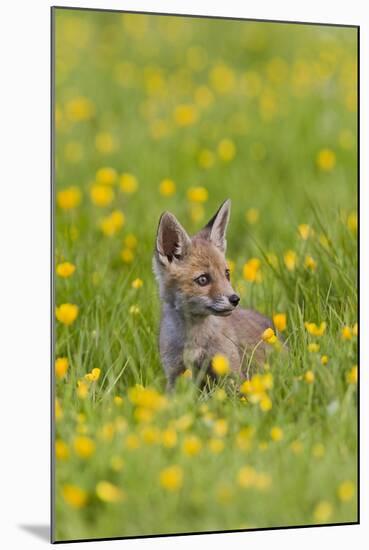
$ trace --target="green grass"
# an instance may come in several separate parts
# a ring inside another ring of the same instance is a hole
[[[70,278],[56,277],[56,305],[70,303],[79,305],[78,319],[68,327],[56,321],[56,357],[68,357],[69,367],[65,378],[56,378],[56,396],[63,413],[56,419],[56,438],[65,444],[65,458],[56,460],[56,540],[222,530],[356,521],[357,435],[357,386],[346,379],[357,360],[357,339],[342,340],[342,327],[353,326],[357,319],[357,240],[352,213],[356,213],[356,33],[355,29],[278,24],[124,16],[120,14],[56,10],[56,192],[75,185],[82,193],[81,203],[70,211],[56,207],[56,264],[70,260],[77,268]],[[129,390],[138,383],[164,394],[165,383],[157,343],[160,306],[151,264],[158,218],[165,209],[173,212],[191,233],[199,229],[225,198],[232,198],[227,257],[235,263],[232,282],[242,297],[241,306],[253,307],[270,316],[279,311],[287,314],[288,355],[273,351],[263,372],[273,373],[273,387],[268,391],[273,407],[264,413],[256,402],[240,398],[236,380],[226,378],[218,381],[228,397],[220,401],[217,386],[202,394],[189,379],[181,378],[175,392],[148,422],[140,422]],[[106,166],[136,175],[139,189],[131,195],[123,193],[115,183],[113,201],[106,207],[94,206],[89,197],[97,169]],[[159,482],[160,471],[173,464],[182,467],[183,483],[177,491],[167,491]],[[114,210],[123,211],[125,225],[109,238],[100,229],[100,221]],[[179,104],[196,105],[197,122],[184,128],[177,125],[173,113]],[[95,490],[100,481],[108,481],[125,493],[121,502],[108,502]],[[242,267],[252,256],[261,259],[262,282],[245,281]],[[220,437],[225,448],[215,455],[209,447],[217,418],[226,420],[228,432]],[[209,197],[198,213],[187,198],[187,189],[199,185],[208,189]],[[70,104],[77,97],[88,98],[94,107],[85,120],[77,121]],[[123,263],[120,255],[126,235],[134,233],[138,242],[132,263]],[[80,434],[89,437],[96,446],[89,458],[80,458],[73,443]],[[227,163],[218,156],[217,146],[222,139],[230,139],[236,147],[236,156]],[[86,398],[78,396],[77,383],[96,367],[101,370],[99,380],[89,383]],[[86,500],[79,508],[63,496],[67,484],[83,489]],[[253,467],[259,475],[249,488],[239,485],[239,470],[245,466]],[[182,443],[189,436],[198,436],[202,448],[196,456],[187,456]],[[169,425],[177,431],[177,443],[172,449],[162,445],[162,433]],[[159,183],[169,177],[176,183],[176,194],[166,198],[159,193]],[[207,108],[196,104],[198,86],[207,86],[213,100]],[[327,323],[326,333],[318,338],[308,334],[304,322]],[[282,257],[289,248],[297,253],[297,268],[289,272]],[[214,153],[214,164],[206,170],[197,159],[204,148]],[[338,489],[344,481],[354,484],[354,497],[341,500]],[[103,151],[95,139],[104,131],[112,140],[111,151]],[[299,238],[297,227],[304,222],[314,230],[308,241]],[[211,79],[213,68],[225,65],[228,69],[220,84]],[[247,222],[244,212],[255,207],[260,215],[255,225]],[[317,160],[320,151],[327,149],[333,160],[331,166]],[[269,433],[274,426],[282,428],[284,438],[275,442]],[[130,450],[127,439],[131,434],[138,436],[138,448]],[[316,270],[304,267],[306,255],[315,259]],[[112,457],[123,460],[122,469],[112,468]],[[310,342],[319,342],[319,352],[307,351]],[[311,369],[315,381],[309,385],[303,377]],[[189,427],[181,430],[177,419],[188,418]],[[143,279],[142,289],[131,288],[135,278]],[[278,258],[274,266],[267,259],[271,252]],[[321,355],[329,356],[328,365],[321,365]],[[166,130],[162,136],[154,134],[158,126]],[[114,403],[115,396],[123,397],[122,405]],[[132,305],[139,308],[137,315],[130,312]],[[249,438],[239,437],[247,427]],[[260,479],[270,480],[263,489]]]

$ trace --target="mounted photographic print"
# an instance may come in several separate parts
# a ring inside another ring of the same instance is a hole
[[[52,8],[53,277],[53,389],[52,516],[54,542],[358,523],[358,396],[358,306],[358,27],[64,8]]]

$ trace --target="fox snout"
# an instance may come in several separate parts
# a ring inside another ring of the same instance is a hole
[[[230,315],[237,306],[240,300],[239,296],[233,292],[232,294],[228,295],[225,294],[217,296],[215,299],[212,299],[208,308],[210,314],[217,315],[225,316]]]
[[[235,307],[237,306],[240,300],[240,297],[236,294],[232,294],[228,299],[231,305]]]

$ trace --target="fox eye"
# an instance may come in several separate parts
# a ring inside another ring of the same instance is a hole
[[[230,280],[230,270],[227,268],[225,271],[225,273],[227,280]]]
[[[201,286],[206,286],[210,281],[210,276],[207,274],[203,274],[201,275],[195,279],[195,282]]]

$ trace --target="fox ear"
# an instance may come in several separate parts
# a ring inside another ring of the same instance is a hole
[[[208,239],[225,254],[227,242],[225,237],[230,215],[230,209],[231,203],[230,199],[225,200],[216,213],[211,219],[205,227],[200,231],[199,236]]]
[[[183,258],[188,251],[191,244],[191,240],[187,233],[175,217],[175,216],[168,212],[162,214],[159,223],[156,241],[156,250],[162,263],[169,263],[176,259],[179,260]]]

